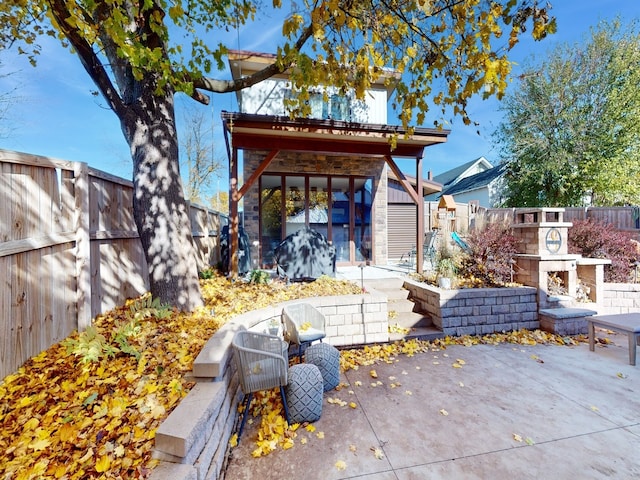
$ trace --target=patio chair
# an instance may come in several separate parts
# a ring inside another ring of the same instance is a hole
[[[287,379],[289,365],[285,353],[287,349],[286,343],[278,337],[253,331],[241,330],[234,335],[232,346],[241,388],[244,395],[243,403],[245,406],[242,420],[238,434],[238,443],[245,424],[253,393],[279,387],[287,422],[290,418],[284,388],[287,384]]]
[[[321,341],[326,336],[325,329],[325,318],[323,314],[310,304],[304,303],[298,303],[285,306],[282,312],[282,320],[284,328],[284,337],[290,344],[298,346],[298,357],[301,360],[304,349],[314,341]]]
[[[439,233],[437,229],[433,229],[429,232],[425,233],[423,247],[423,261],[428,258],[432,266],[434,266],[437,252],[436,245]],[[404,261],[404,257],[407,255],[409,267],[413,268],[414,264],[414,260],[417,254],[417,249],[415,244],[410,251],[403,254],[400,259],[400,263]]]

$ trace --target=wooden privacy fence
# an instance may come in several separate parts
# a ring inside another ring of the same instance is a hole
[[[572,222],[578,220],[593,219],[600,222],[611,224],[617,229],[623,231],[627,231],[638,234],[640,230],[640,207],[636,206],[626,206],[622,207],[565,207],[563,218],[565,222]],[[513,221],[515,220],[515,208],[499,208],[489,209],[481,208],[479,212],[483,214],[489,219],[507,219]]]
[[[133,189],[132,182],[89,167],[86,163],[65,161],[0,149],[0,322],[0,379],[16,370],[23,362],[69,335],[74,329],[85,329],[95,316],[147,291],[148,270],[133,217],[132,201]],[[204,207],[190,205],[190,216],[199,269],[220,262],[219,232],[227,217]]]

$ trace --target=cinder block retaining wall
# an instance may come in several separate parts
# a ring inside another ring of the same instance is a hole
[[[603,294],[603,299],[598,301],[597,308],[599,314],[616,314],[623,313],[640,312],[640,284],[604,283]]]
[[[231,358],[231,341],[236,331],[241,328],[266,329],[272,319],[279,321],[283,306],[288,303],[306,302],[316,307],[325,315],[327,337],[325,341],[335,346],[389,342],[387,297],[372,291],[367,294],[304,299],[283,303],[237,316],[218,330],[205,345],[194,362],[193,375],[197,383],[194,387],[160,426],[156,432],[154,456],[162,462],[154,469],[150,478],[154,480],[199,480],[220,478],[230,438],[235,426],[237,408],[242,396]]]
[[[425,312],[430,315],[435,326],[442,329],[443,333],[454,336],[467,335],[482,335],[497,332],[524,329],[539,329],[537,297],[537,289],[532,287],[444,290],[422,283],[406,280],[403,288],[410,290],[410,298]]]

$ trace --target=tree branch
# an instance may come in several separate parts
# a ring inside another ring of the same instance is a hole
[[[194,81],[194,87],[216,93],[226,93],[238,91],[252,86],[277,74],[283,73],[291,67],[294,62],[288,62],[287,64],[279,65],[274,63],[257,72],[252,75],[234,80],[220,80],[209,78],[202,78]],[[313,31],[313,27],[310,23],[301,34],[295,44],[295,50],[299,51],[306,42],[311,36]]]
[[[80,35],[76,29],[71,27],[65,20],[68,16],[68,11],[63,1],[59,0],[48,0],[52,15],[59,27],[61,31],[76,51],[84,68],[94,82],[109,105],[117,114],[122,111],[123,103],[104,67],[93,50],[90,44]]]

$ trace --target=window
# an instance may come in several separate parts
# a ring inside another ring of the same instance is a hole
[[[308,103],[311,109],[310,118],[317,119],[330,119],[344,121],[351,121],[351,99],[349,95],[344,95],[334,94],[326,98],[323,92],[310,92]],[[285,103],[291,101],[292,93],[290,89],[286,89],[284,95]]]

